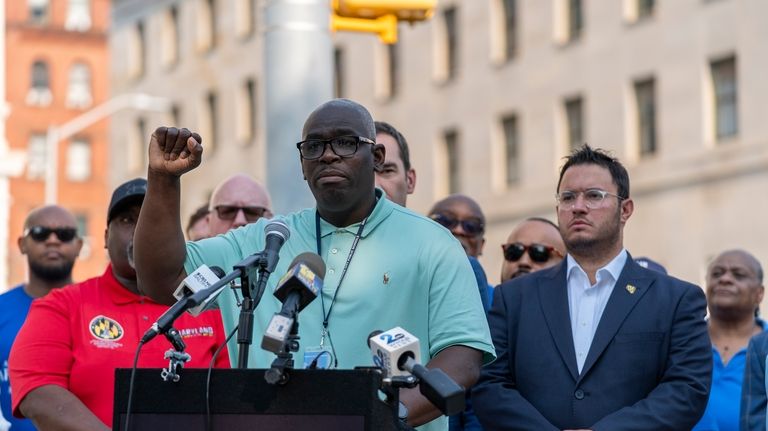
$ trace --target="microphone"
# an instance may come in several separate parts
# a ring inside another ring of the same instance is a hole
[[[314,300],[322,290],[326,267],[320,256],[310,252],[305,252],[296,257],[292,262],[289,271],[280,279],[273,295],[283,303],[282,310],[274,315],[267,326],[261,344],[262,349],[276,353],[280,352],[285,345],[298,313]]]
[[[429,369],[420,364],[420,348],[418,339],[400,327],[396,327],[385,332],[379,331],[373,331],[367,340],[372,353],[374,364],[382,368],[385,375],[390,377],[401,376],[410,374],[419,379],[419,388],[421,393],[445,415],[452,415],[463,411],[465,407],[465,389],[439,368]]]
[[[265,271],[268,273],[272,273],[277,265],[279,258],[279,252],[284,243],[290,238],[290,231],[288,227],[284,222],[277,220],[273,220],[266,224],[265,229],[265,244],[264,253],[266,261],[266,266]]]
[[[217,282],[226,275],[224,270],[217,266],[207,267],[206,265],[202,265],[183,280],[173,294],[177,300],[181,300],[209,287]],[[196,317],[207,308],[210,304],[226,286],[222,286],[219,290],[205,298],[200,304],[186,310],[187,312]]]
[[[210,302],[212,297],[208,291],[211,286],[216,286],[220,281],[220,277],[224,277],[224,272],[221,268],[214,266],[209,268],[205,265],[202,265],[182,280],[174,295],[179,300],[162,314],[154,324],[146,331],[141,340],[142,343],[147,343],[157,335],[166,333],[172,326],[174,321],[185,311],[193,307],[197,310],[195,316],[200,313],[205,306]],[[227,283],[225,283],[217,289],[219,293]],[[200,299],[199,295],[209,293]],[[180,293],[181,297],[176,295]]]

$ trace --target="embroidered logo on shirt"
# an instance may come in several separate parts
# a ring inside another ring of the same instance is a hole
[[[383,284],[387,285],[389,283],[390,279],[390,277],[388,273],[384,273],[383,276]]]
[[[198,337],[202,336],[203,337],[210,337],[214,336],[214,330],[212,326],[201,326],[199,327],[187,328],[183,328],[179,330],[180,335],[184,338]]]
[[[120,340],[124,334],[123,328],[119,323],[112,319],[103,315],[99,315],[92,319],[89,325],[90,332],[97,340],[114,341]]]

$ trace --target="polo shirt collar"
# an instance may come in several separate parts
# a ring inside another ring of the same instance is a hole
[[[112,302],[118,305],[142,302],[154,302],[149,297],[137,295],[125,287],[115,278],[111,264],[109,264],[99,281],[101,285],[100,288],[104,289]]]
[[[384,196],[384,192],[377,187],[375,191],[377,202],[372,212],[369,216],[365,226],[361,237],[365,238],[382,222],[393,212],[395,204]],[[338,227],[329,223],[320,217],[321,238],[340,230],[346,231],[354,235],[358,232],[361,221],[345,227]],[[314,212],[317,213],[317,207]]]

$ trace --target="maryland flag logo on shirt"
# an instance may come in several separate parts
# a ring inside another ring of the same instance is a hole
[[[103,315],[99,315],[92,319],[89,325],[90,333],[99,340],[110,341],[116,341],[122,338],[124,334],[123,329],[119,323],[112,319]]]

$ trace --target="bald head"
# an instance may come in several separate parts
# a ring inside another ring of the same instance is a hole
[[[484,237],[485,219],[484,215],[478,203],[468,196],[460,194],[453,194],[435,203],[429,213],[430,217],[450,230],[453,234],[460,242],[468,255],[475,257],[479,256],[482,252],[485,241]]]
[[[211,211],[208,217],[208,222],[211,236],[225,233],[230,230],[255,221],[262,216],[270,218],[272,214],[271,197],[265,187],[248,175],[242,174],[235,174],[218,185],[211,196],[209,207]]]
[[[547,219],[534,217],[525,220],[516,226],[512,231],[503,247],[505,259],[502,264],[501,277],[501,282],[529,273],[553,266],[561,261],[565,254],[565,246],[557,226]]]
[[[59,206],[49,205],[31,211],[25,219],[23,235],[17,241],[20,250],[27,258],[30,279],[26,287],[29,294],[34,297],[44,296],[51,288],[60,287],[71,282],[71,275],[73,266],[82,246],[82,240],[77,233],[77,221],[75,216],[69,211]]]
[[[305,122],[302,135],[305,140],[309,134],[316,134],[325,132],[324,128],[332,128],[336,130],[342,130],[344,129],[352,131],[363,130],[365,131],[364,137],[375,141],[376,134],[375,123],[370,113],[365,107],[358,103],[348,99],[333,99],[317,107],[309,116]]]

